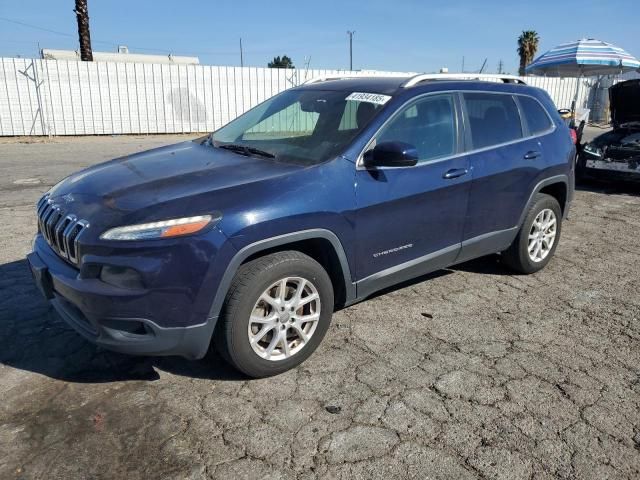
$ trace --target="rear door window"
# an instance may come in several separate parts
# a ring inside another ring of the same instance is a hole
[[[520,96],[518,97],[529,131],[530,135],[538,135],[550,129],[553,125],[548,115],[540,103],[536,100],[530,97],[524,96]]]
[[[515,101],[511,95],[484,93],[463,93],[470,125],[473,149],[485,148],[517,140],[523,138],[523,134],[520,117]]]

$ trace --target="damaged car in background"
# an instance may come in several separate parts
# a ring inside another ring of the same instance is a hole
[[[610,109],[613,129],[597,137],[582,147],[577,166],[577,177],[603,178],[605,177],[640,181],[640,79],[634,79],[618,83],[610,88],[609,92],[610,100]]]

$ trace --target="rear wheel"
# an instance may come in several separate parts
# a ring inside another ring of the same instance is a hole
[[[510,247],[503,253],[502,257],[505,264],[517,272],[527,274],[534,273],[544,268],[551,259],[554,253],[560,238],[562,219],[562,213],[559,203],[554,197],[544,194],[537,194],[526,216],[522,226],[516,238]]]
[[[288,251],[264,256],[241,266],[233,281],[226,299],[216,338],[218,348],[223,356],[239,370],[252,377],[263,377],[278,374],[297,366],[309,357],[320,343],[330,324],[334,303],[332,283],[327,273],[319,263],[300,252]]]

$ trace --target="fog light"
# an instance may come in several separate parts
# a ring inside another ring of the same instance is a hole
[[[143,322],[135,320],[106,319],[105,319],[98,321],[102,326],[112,330],[127,334],[140,335],[146,335],[150,333],[145,326]]]
[[[128,267],[109,265],[105,265],[101,267],[100,276],[100,280],[108,284],[118,287],[130,289],[140,289],[144,288],[142,279],[139,273],[135,270]]]

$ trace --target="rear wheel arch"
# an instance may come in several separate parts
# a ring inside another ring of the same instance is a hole
[[[569,179],[567,175],[562,174],[547,178],[539,182],[533,189],[528,200],[524,206],[518,222],[517,227],[521,227],[529,210],[535,201],[537,195],[541,193],[549,195],[555,198],[560,205],[561,210],[563,217],[565,214],[567,209],[569,198]]]
[[[551,196],[555,198],[558,202],[560,206],[563,216],[566,208],[568,191],[567,184],[561,181],[560,181],[546,185],[540,189],[538,193],[546,194]]]
[[[534,195],[533,203],[528,206],[525,219],[518,233],[509,248],[502,252],[502,261],[513,270],[522,274],[529,274],[537,272],[546,266],[553,256],[561,235],[562,221],[562,210],[556,198],[546,193],[539,192]],[[546,253],[537,259],[532,256],[532,249],[536,249],[533,255],[537,258],[542,246],[546,246]],[[536,227],[541,223],[540,229]]]

